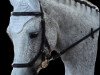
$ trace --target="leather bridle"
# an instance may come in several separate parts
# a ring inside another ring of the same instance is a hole
[[[28,63],[24,63],[20,64],[16,63],[13,64],[12,67],[17,68],[31,67],[32,67],[39,57],[39,56],[45,54],[44,51],[44,46],[48,48],[48,50],[52,51],[51,50],[51,49],[45,34],[45,23],[44,14],[40,3],[40,6],[41,12],[12,12],[12,15],[15,16],[37,16],[35,17],[40,16],[41,17],[41,21],[42,31],[42,36],[41,41],[42,39],[41,44],[41,45],[38,53],[33,60]],[[62,55],[70,49],[77,45],[84,40],[91,36],[93,38],[95,37],[93,36],[94,34],[95,33],[100,30],[100,27],[94,30],[93,29],[92,27],[91,29],[91,33],[88,34],[79,40],[68,47],[67,49],[61,50],[61,52],[59,52],[55,58],[51,59],[53,57],[49,55],[50,56],[46,59],[50,60],[54,60],[61,56]],[[46,55],[44,55],[44,56],[45,56]]]
[[[12,64],[12,67],[17,68],[31,67],[32,67],[35,62],[36,62],[40,55],[41,56],[42,55],[43,56],[42,60],[43,60],[46,58],[44,57],[46,53],[45,54],[44,47],[47,47],[49,51],[49,53],[51,49],[47,39],[45,35],[45,24],[44,15],[41,5],[40,6],[41,12],[12,12],[12,15],[15,16],[33,16],[37,17],[40,16],[41,18],[41,22],[42,34],[41,43],[39,51],[33,60],[28,63],[22,63],[20,64],[16,63]],[[49,56],[49,55],[48,54],[48,56]]]

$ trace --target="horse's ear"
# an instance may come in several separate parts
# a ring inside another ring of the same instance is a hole
[[[48,41],[51,47],[51,48],[55,48],[57,41],[58,26],[57,23],[55,21],[48,17],[48,18],[45,19],[46,25],[45,24],[46,29],[46,33],[45,33]]]

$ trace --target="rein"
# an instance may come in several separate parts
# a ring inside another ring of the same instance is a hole
[[[71,45],[67,48],[59,52],[59,55],[57,56],[53,59],[51,60],[55,60],[56,59],[65,53],[69,50],[77,45],[88,38],[91,37],[94,39],[94,33],[97,33],[95,32],[100,31],[100,27],[98,28],[93,31],[91,27],[91,33],[88,34],[82,38]]]

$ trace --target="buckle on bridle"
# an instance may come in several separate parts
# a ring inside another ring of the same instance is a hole
[[[40,70],[46,68],[47,68],[48,64],[49,64],[49,60],[45,58],[45,59],[46,60],[42,61],[37,70],[37,72],[38,74]]]

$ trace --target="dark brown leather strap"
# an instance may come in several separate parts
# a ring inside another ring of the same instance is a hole
[[[12,12],[12,15],[15,16],[41,16],[43,14],[40,12]]]

